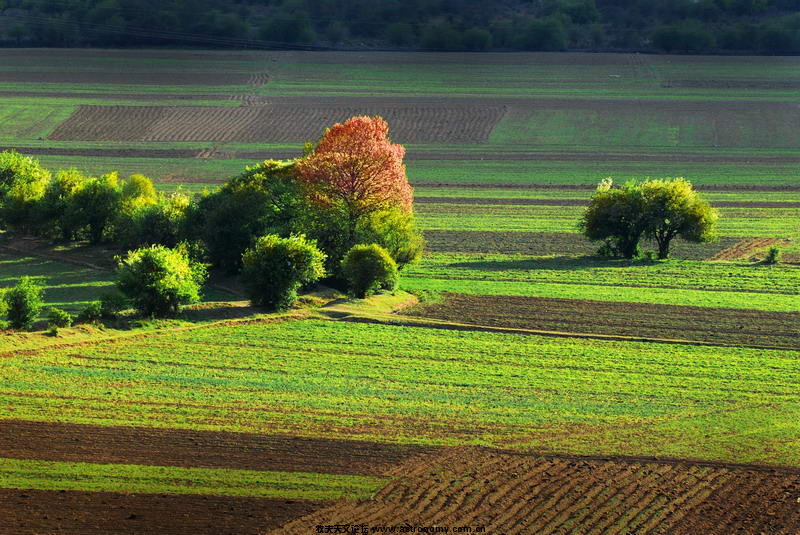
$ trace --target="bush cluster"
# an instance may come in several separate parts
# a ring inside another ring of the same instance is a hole
[[[342,261],[342,268],[343,276],[347,280],[349,292],[353,297],[363,298],[373,294],[381,289],[393,290],[397,284],[398,274],[397,264],[383,247],[377,244],[357,245],[350,249]]]
[[[402,162],[404,149],[388,140],[388,124],[380,117],[356,117],[328,129],[317,144],[309,144],[302,158],[284,161],[268,160],[248,168],[217,189],[193,198],[181,191],[168,195],[158,192],[149,178],[137,174],[121,180],[115,172],[88,178],[75,169],[61,170],[53,176],[34,160],[14,152],[0,153],[0,229],[30,233],[56,240],[83,240],[111,245],[127,253],[119,262],[116,279],[120,293],[103,296],[101,303],[93,303],[80,314],[81,321],[98,321],[101,317],[112,318],[129,306],[148,316],[176,315],[182,305],[197,301],[209,265],[228,274],[240,274],[254,304],[282,310],[292,304],[299,288],[325,277],[335,285],[345,280],[343,266],[349,266],[351,280],[354,267],[341,261],[356,244],[376,244],[394,271],[419,258],[425,245],[421,233],[416,227],[412,210],[412,192]],[[346,171],[354,167],[366,170],[367,181]],[[388,278],[380,286],[389,287]]]

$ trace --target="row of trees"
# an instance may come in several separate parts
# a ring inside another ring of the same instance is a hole
[[[8,44],[44,46],[136,46],[200,44],[241,47],[250,45],[295,46],[399,47],[444,50],[561,50],[565,48],[688,51],[700,52],[723,50],[774,53],[790,53],[800,50],[796,12],[800,9],[799,0],[550,0],[497,2],[488,9],[485,2],[474,0],[385,0],[377,3],[366,0],[248,0],[234,3],[217,0],[125,0],[76,0],[64,3],[42,0],[0,0],[5,16],[0,18],[0,39]],[[749,41],[739,38],[744,35],[757,38]]]
[[[149,179],[138,174],[121,181],[115,173],[89,178],[74,170],[60,171],[53,176],[33,159],[13,152],[0,153],[0,228],[62,240],[86,239],[92,243],[104,242],[130,252],[119,263],[118,287],[143,314],[159,316],[175,313],[182,304],[197,300],[199,289],[207,275],[206,264],[229,275],[239,273],[254,303],[276,309],[286,308],[295,300],[297,289],[325,277],[332,286],[348,286],[351,293],[361,298],[381,288],[393,289],[399,269],[421,256],[424,241],[414,222],[411,189],[405,172],[403,147],[390,142],[387,123],[379,117],[355,117],[326,131],[318,143],[307,145],[304,156],[286,161],[267,160],[247,169],[216,190],[206,192],[196,199],[184,193],[159,194]]]
[[[606,242],[601,251],[604,255],[634,258],[640,254],[639,245],[642,238],[649,238],[658,244],[658,259],[668,259],[672,239],[678,237],[691,242],[708,242],[716,239],[716,226],[719,216],[718,212],[694,190],[689,182],[682,178],[661,180],[630,181],[616,188],[611,179],[603,180],[592,197],[580,223],[580,227],[586,237],[592,240]]]

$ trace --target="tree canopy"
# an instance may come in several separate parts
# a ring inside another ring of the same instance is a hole
[[[592,240],[606,242],[605,249],[613,255],[631,259],[639,253],[639,241],[645,236],[658,243],[658,258],[667,258],[672,240],[676,237],[693,242],[706,242],[716,239],[716,223],[719,217],[718,212],[694,190],[689,182],[682,178],[671,179],[647,180],[642,182],[630,181],[616,188],[610,178],[602,181],[593,195],[579,225],[585,236]]]

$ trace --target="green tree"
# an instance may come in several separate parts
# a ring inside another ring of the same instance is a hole
[[[90,178],[84,182],[74,196],[68,215],[79,227],[87,229],[90,242],[94,244],[98,243],[112,231],[112,224],[121,207],[122,193],[118,177],[116,171],[97,178]]]
[[[4,292],[3,297],[5,304],[6,314],[12,328],[17,329],[30,329],[38,316],[43,305],[43,287],[38,284],[30,277],[22,277],[19,283],[14,287]]]
[[[253,304],[277,310],[284,310],[291,306],[297,298],[297,292],[300,287],[315,282],[325,275],[324,264],[325,254],[321,252],[313,241],[308,241],[302,234],[283,238],[273,233],[259,238],[252,247],[243,253],[241,278]]]
[[[190,260],[184,252],[157,245],[130,251],[125,258],[119,260],[116,276],[118,289],[129,298],[135,309],[145,316],[163,317],[177,314],[180,310],[181,306],[199,301],[201,287],[207,276],[206,266]]]
[[[359,244],[350,249],[342,260],[342,274],[347,281],[350,295],[357,298],[363,298],[373,294],[381,289],[392,290],[396,287],[398,278],[398,271],[396,263],[385,249],[377,244]]]
[[[214,265],[230,273],[235,273],[241,266],[242,253],[255,242],[257,237],[272,233],[287,237],[299,224],[306,205],[305,196],[301,187],[294,179],[294,161],[267,160],[255,166],[247,168],[244,173],[232,179],[221,188],[200,200],[190,222],[192,238],[202,240]]]
[[[81,223],[76,219],[76,213],[72,208],[77,193],[88,179],[75,168],[58,171],[55,176],[48,184],[38,208],[37,225],[41,233],[47,236],[58,237],[65,241],[74,240]]]
[[[27,230],[34,224],[36,205],[43,196],[50,178],[50,172],[40,166],[39,162],[13,151],[0,152],[0,227],[18,230]]]
[[[694,190],[689,182],[682,178],[660,180],[649,180],[640,185],[644,204],[645,235],[657,242],[659,248],[658,255],[660,259],[668,258],[671,241],[677,236],[687,241],[699,243],[716,240],[716,226],[719,216],[718,212]]]
[[[629,181],[621,187],[614,187],[612,179],[605,179],[598,186],[582,216],[579,227],[586,237],[594,241],[604,241],[612,254],[628,258],[636,257],[639,251],[638,244],[647,227],[644,215],[644,201],[641,185],[633,181]]]

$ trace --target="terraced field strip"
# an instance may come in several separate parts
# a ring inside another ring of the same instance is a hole
[[[473,295],[444,293],[442,303],[418,306],[403,313],[406,314],[482,326],[502,327],[571,333],[591,333],[649,338],[689,340],[708,343],[763,347],[782,347],[800,351],[800,311],[782,313],[718,308],[591,301],[587,300]]]
[[[336,475],[301,472],[258,471],[244,470],[171,467],[161,466],[64,462],[0,458],[0,488],[34,489],[39,490],[68,490],[162,494],[191,494],[317,500],[328,500],[346,497],[351,498],[368,497],[385,483],[386,479],[364,476]]]
[[[363,103],[350,102],[336,107],[326,107],[310,102],[295,104],[278,101],[238,108],[182,107],[82,106],[49,135],[51,139],[62,141],[106,140],[119,141],[182,141],[301,142],[319,137],[324,126],[343,121],[354,115],[382,115],[392,126],[392,136],[396,141],[429,143],[444,142],[477,142],[485,140],[493,126],[503,113],[503,108],[484,105],[476,108],[456,104],[422,103],[399,104],[391,102],[378,102],[365,107]]]
[[[407,445],[358,441],[315,439],[286,436],[249,433],[231,433],[176,429],[86,425],[16,420],[0,420],[0,457],[7,458],[110,464],[126,464],[215,468],[350,475],[383,476],[394,465],[412,456],[427,452],[430,448]]]
[[[423,204],[447,204],[480,205],[559,206],[588,206],[588,199],[543,199],[521,198],[498,198],[456,197],[428,197],[416,196],[415,203]],[[716,207],[752,208],[800,208],[800,201],[780,201],[776,202],[762,201],[749,202],[745,201],[717,201],[712,204]]]
[[[6,354],[0,372],[0,400],[8,416],[27,421],[275,434],[303,437],[420,444],[510,444],[519,449],[652,455],[788,464],[798,463],[798,451],[793,444],[800,431],[796,395],[798,385],[797,352],[586,340],[475,332],[447,332],[429,328],[308,320],[272,324],[230,325],[153,333],[143,337]],[[719,432],[701,438],[712,420]]]
[[[728,529],[749,533],[793,533],[800,528],[800,508],[795,498],[800,486],[800,475],[795,471],[762,471],[756,468],[699,465],[688,462],[639,462],[622,459],[590,460],[575,458],[532,457],[461,448],[458,453],[412,460],[397,471],[403,475],[386,486],[371,500],[358,503],[339,503],[297,519],[280,528],[283,533],[301,534],[318,525],[355,524],[365,523],[369,526],[439,526],[453,533],[460,526],[484,527],[486,532],[551,534],[558,533],[658,534],[723,533]]]
[[[748,309],[779,312],[797,312],[800,269],[789,265],[767,266],[756,264],[715,263],[684,260],[672,260],[664,262],[632,261],[612,261],[590,257],[528,257],[516,255],[486,255],[447,253],[428,253],[420,263],[405,268],[403,286],[406,290],[461,293],[483,295],[580,299],[599,301],[643,303]]]

